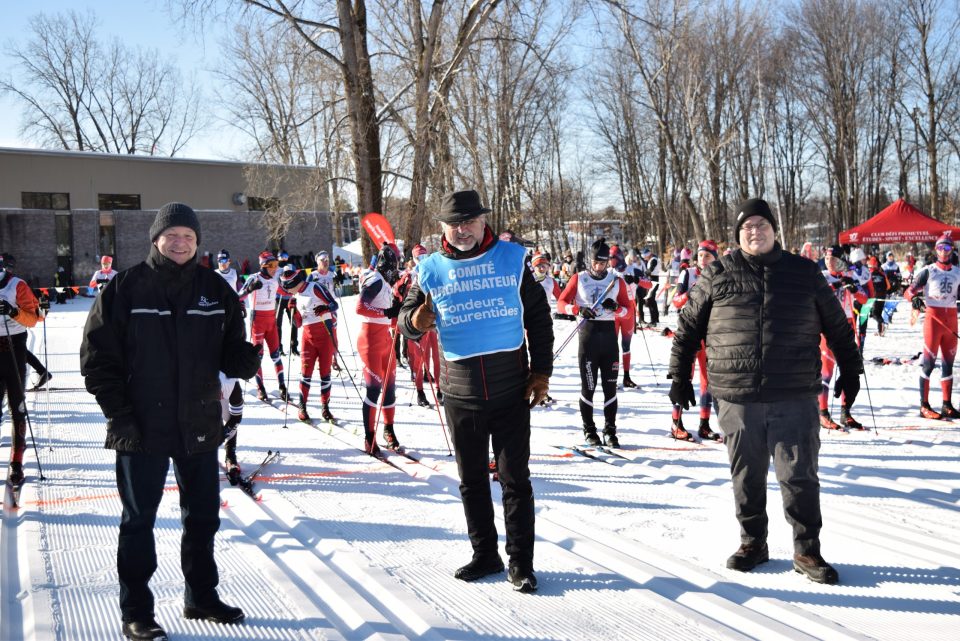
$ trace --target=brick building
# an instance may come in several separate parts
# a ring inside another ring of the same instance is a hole
[[[50,286],[57,268],[63,266],[75,284],[86,284],[103,254],[114,255],[114,268],[125,269],[144,259],[149,251],[148,231],[157,209],[169,201],[185,202],[197,211],[203,231],[198,255],[227,248],[238,266],[247,257],[256,269],[256,257],[263,249],[284,249],[292,255],[306,255],[332,247],[332,229],[324,189],[307,189],[311,200],[295,214],[280,241],[268,241],[264,210],[275,198],[283,203],[295,186],[323,184],[324,174],[316,168],[255,165],[234,162],[88,153],[0,148],[0,250],[14,254],[18,260],[17,274],[34,286]],[[258,194],[250,186],[251,174],[283,177],[272,182],[271,194]]]

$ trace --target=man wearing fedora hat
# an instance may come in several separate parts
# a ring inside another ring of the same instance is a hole
[[[457,578],[469,582],[503,571],[490,489],[488,457],[491,440],[502,493],[506,530],[506,551],[509,557],[508,579],[516,591],[531,592],[538,586],[533,571],[534,522],[533,494],[529,474],[530,409],[545,399],[552,367],[553,332],[549,306],[544,291],[525,264],[525,250],[521,245],[497,239],[484,216],[492,210],[482,206],[477,191],[467,190],[445,194],[438,217],[442,230],[441,249],[418,263],[419,278],[406,295],[399,316],[399,329],[414,341],[433,328],[437,329],[443,362],[439,384],[444,395],[446,415],[456,453],[462,498],[473,555],[472,560],[453,574]]]

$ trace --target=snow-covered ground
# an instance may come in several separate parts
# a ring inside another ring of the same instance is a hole
[[[402,442],[424,456],[422,464],[398,461],[402,471],[361,453],[359,397],[346,376],[335,382],[332,409],[346,427],[310,427],[249,396],[239,436],[241,461],[248,472],[272,449],[282,454],[257,484],[262,500],[257,503],[223,481],[222,525],[217,543],[222,598],[246,610],[245,626],[224,626],[182,619],[178,494],[172,472],[156,526],[159,569],[151,584],[157,597],[157,617],[173,639],[477,639],[550,640],[790,638],[960,639],[960,423],[928,421],[917,416],[917,365],[869,365],[855,416],[873,428],[869,402],[872,397],[877,432],[824,435],[820,464],[824,520],[823,555],[839,569],[841,585],[817,586],[791,570],[791,540],[772,473],[769,494],[771,561],[746,575],[725,569],[725,560],[739,544],[724,447],[718,445],[679,443],[668,439],[669,414],[665,368],[670,341],[653,331],[634,337],[632,378],[642,387],[620,392],[620,435],[632,460],[596,461],[554,447],[580,443],[575,341],[562,354],[550,386],[557,405],[535,411],[531,463],[537,506],[536,569],[541,587],[534,596],[514,593],[501,575],[467,585],[451,575],[470,556],[453,463],[436,412],[416,406],[406,370],[400,370],[396,429]],[[29,405],[45,478],[40,482],[32,450],[20,510],[4,510],[0,546],[0,639],[121,639],[115,557],[120,505],[115,488],[113,452],[103,449],[104,421],[92,397],[83,390],[77,354],[89,300],[79,299],[54,308],[47,327],[53,391],[29,394]],[[904,307],[884,337],[869,336],[866,356],[910,356],[920,351],[920,325],[910,328]],[[341,327],[343,354],[355,377],[360,367]],[[348,298],[345,315],[353,339],[359,329]],[[8,456],[9,426],[5,421],[0,458]],[[558,344],[573,325],[557,322]],[[34,351],[45,353],[39,336]]]

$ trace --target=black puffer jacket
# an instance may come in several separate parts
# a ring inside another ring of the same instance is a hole
[[[219,370],[231,377],[249,378],[256,372],[259,361],[255,347],[245,341],[239,299],[226,282],[211,270],[197,267],[195,259],[182,267],[163,257],[154,247],[148,260],[118,274],[99,295],[88,316],[80,349],[81,369],[87,390],[94,395],[108,421],[106,448],[170,455],[215,450],[222,440]]]
[[[693,360],[702,340],[706,341],[710,392],[718,399],[733,402],[771,402],[817,395],[822,387],[819,343],[821,333],[825,336],[843,374],[859,374],[862,370],[862,360],[855,344],[853,332],[838,301],[815,264],[807,259],[785,252],[777,244],[770,253],[758,257],[736,251],[716,261],[703,272],[681,313],[673,344],[669,371],[671,379],[689,378]]]
[[[542,286],[536,282],[529,270],[525,268],[521,281],[520,296],[523,307],[522,323],[526,331],[526,342],[518,349],[451,361],[446,360],[441,350],[440,387],[446,402],[454,406],[477,409],[499,403],[514,403],[524,390],[530,371],[550,376],[552,370],[553,330],[549,304]],[[398,328],[408,338],[416,340],[423,335],[412,326],[411,318],[413,313],[427,298],[418,285],[412,285],[404,299],[398,319]],[[471,252],[461,253],[445,245],[443,253],[453,259],[472,257],[489,250],[497,242],[503,242],[496,239],[488,227],[480,247]]]

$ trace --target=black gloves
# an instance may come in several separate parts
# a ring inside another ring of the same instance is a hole
[[[925,310],[925,304],[923,298],[920,296],[914,296],[911,302],[911,305],[914,310],[921,311]]]
[[[858,375],[848,375],[842,372],[836,380],[834,388],[834,397],[840,397],[842,392],[844,397],[843,402],[847,407],[852,406],[860,390],[860,383]]]
[[[623,276],[624,280],[627,284],[633,284],[637,282],[637,278],[636,277],[632,275],[627,274]]]
[[[576,319],[575,315],[566,314],[562,314],[555,311],[552,316],[557,320],[565,320],[572,321]]]
[[[222,363],[221,369],[228,377],[235,378],[240,378],[247,380],[254,376],[258,370],[260,366],[263,354],[263,350],[262,345],[254,345],[247,342],[242,342],[236,349],[224,355],[228,357]]]
[[[620,307],[616,300],[609,298],[605,298],[601,304],[602,308],[609,311],[615,311]]]
[[[384,316],[391,319],[398,317],[402,303],[401,299],[395,299],[391,307],[384,310]]]
[[[577,315],[584,319],[590,320],[591,319],[595,319],[597,316],[596,312],[590,308],[586,307],[580,307]]]
[[[263,282],[258,278],[249,278],[246,282],[243,288],[243,293],[251,293],[263,287]]]
[[[15,318],[19,315],[19,310],[14,306],[4,300],[0,300],[0,316],[8,316],[11,318]]]
[[[848,289],[852,290],[857,289],[857,282],[853,278],[848,276],[845,276],[840,279],[842,286]]]
[[[119,451],[136,452],[141,450],[141,444],[140,440],[141,436],[139,428],[132,413],[126,413],[107,420],[107,432],[109,445],[114,449]]]
[[[39,299],[39,308],[47,312],[50,308],[50,300],[49,296],[45,295],[41,295]]]
[[[314,314],[318,316],[329,311],[330,311],[330,307],[326,305],[317,305],[312,310]]]
[[[679,406],[684,409],[688,409],[696,405],[696,400],[692,384],[689,379],[674,379],[671,384],[671,388],[669,392],[669,397],[674,406]]]

